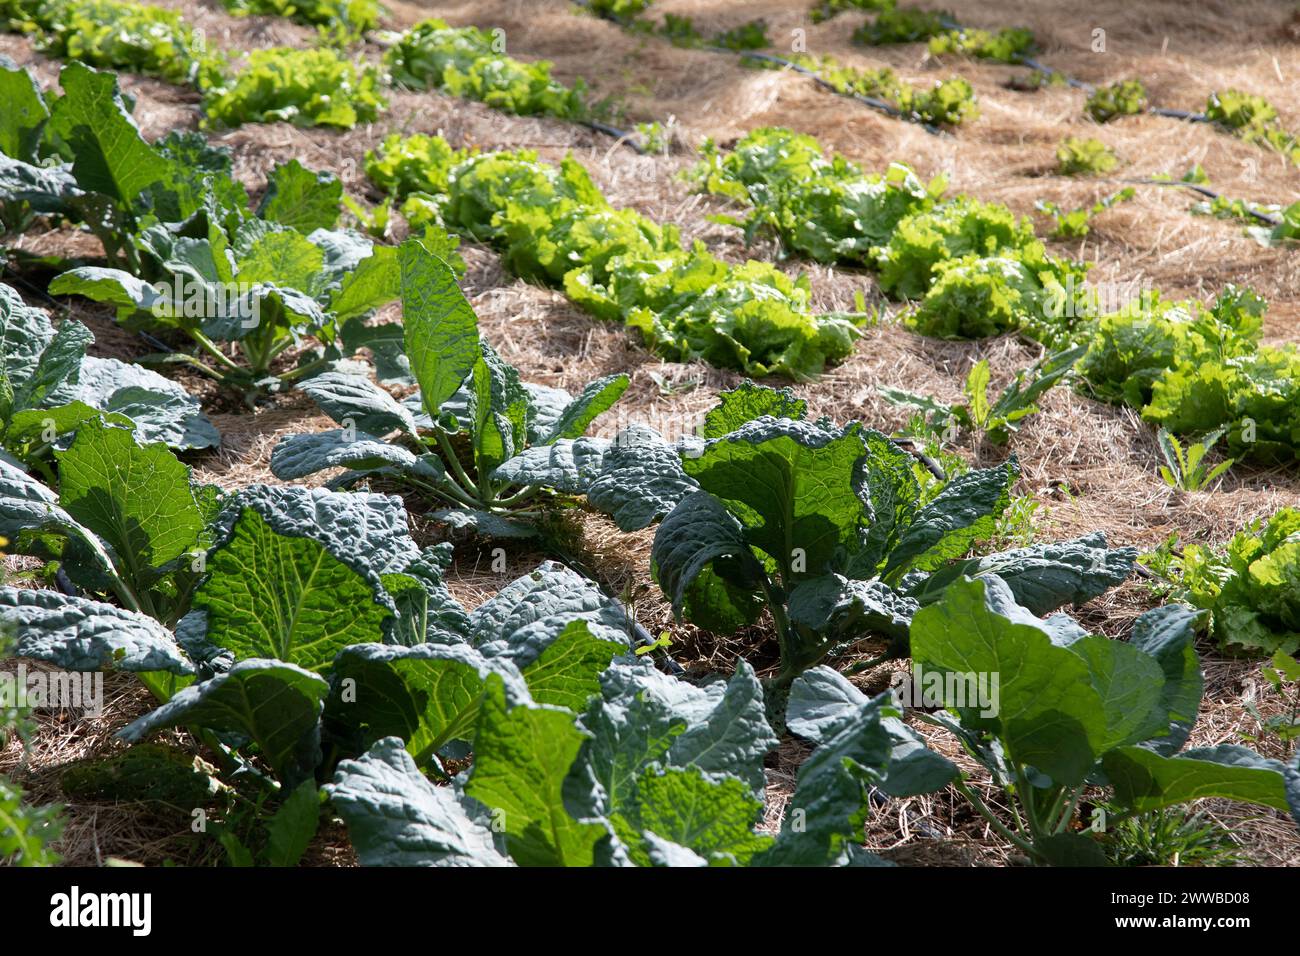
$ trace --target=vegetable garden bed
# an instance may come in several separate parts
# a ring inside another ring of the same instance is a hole
[[[514,4],[349,6],[345,22],[310,5],[290,21],[276,4],[169,5],[167,47],[70,43],[55,14],[105,19],[103,9],[0,1],[4,99],[19,106],[0,122],[1,292],[0,491],[6,672],[104,674],[102,706],[15,708],[0,756],[0,853],[19,863],[281,865],[1285,864],[1300,863],[1300,547],[1294,509],[1300,508],[1300,248],[1288,230],[1300,175],[1279,144],[1300,122],[1286,36],[1265,4],[1237,24],[1197,13],[1187,48],[1162,51],[1116,7],[1110,60],[1035,12],[1036,57],[1097,87],[1139,75],[1164,103],[1194,107],[1239,84],[1272,104],[1214,98],[1242,135],[1111,109],[1104,125],[1084,117],[1088,91],[1046,81],[1029,93],[1004,87],[1008,67],[949,40],[941,77],[960,74],[979,102],[941,135],[703,46],[756,47],[755,17],[777,56],[809,54],[888,78],[894,104],[934,86],[926,42],[855,45],[853,32],[880,14],[763,2],[707,11],[664,0],[652,12],[695,17],[693,29],[629,30],[555,2],[521,21]],[[917,672],[998,676],[996,706],[893,696]],[[1228,198],[1194,216],[1186,192],[1110,182],[1179,181],[1195,166]],[[955,9],[962,25],[1009,26],[994,4]],[[634,130],[639,152],[619,149],[598,127]]]

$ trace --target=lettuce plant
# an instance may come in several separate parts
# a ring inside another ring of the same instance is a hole
[[[1250,292],[1229,287],[1209,309],[1194,302],[1171,302],[1152,292],[1119,311],[1104,315],[1090,322],[1085,330],[1088,349],[1078,367],[1094,395],[1106,401],[1122,401],[1141,409],[1151,400],[1154,383],[1181,359],[1198,363],[1215,357],[1236,358],[1254,351],[1262,323],[1263,302]]]
[[[54,57],[81,61],[93,66],[120,69],[157,76],[173,82],[194,84],[208,79],[220,69],[220,58],[214,58],[204,49],[204,45],[176,11],[150,5],[110,0],[47,0],[38,14],[37,48]]]
[[[892,10],[896,4],[896,0],[818,0],[811,10],[811,18],[813,23],[820,23],[828,20],[847,10],[857,10],[882,12]]]
[[[1251,291],[1229,285],[1209,308],[1194,302],[1172,303],[1153,295],[1085,324],[1080,340],[1089,346],[1078,367],[1092,394],[1109,401],[1122,401],[1141,410],[1143,417],[1175,434],[1204,434],[1226,426],[1229,453],[1236,459],[1250,458],[1265,462],[1293,460],[1300,449],[1300,357],[1292,346],[1272,347],[1259,344],[1265,302]]]
[[[659,23],[639,16],[652,6],[654,0],[593,0],[585,4],[594,14],[610,20],[638,33],[658,35],[677,46],[688,48],[710,47],[735,51],[762,49],[770,45],[765,20],[755,19],[707,37],[697,29],[691,17],[667,12]]]
[[[1097,837],[1127,820],[1211,795],[1288,812],[1300,825],[1300,770],[1232,743],[1184,750],[1202,700],[1203,678],[1193,643],[1198,612],[1179,604],[1158,608],[1139,617],[1126,641],[1089,634],[1062,615],[1043,621],[1016,603],[1010,589],[997,576],[953,581],[937,602],[917,612],[911,626],[912,661],[927,675],[998,677],[997,700],[943,699],[938,711],[916,711],[917,718],[949,731],[1005,795],[1011,818],[992,810],[954,765],[932,753],[940,765],[927,768],[934,778],[947,778],[994,830],[1036,864],[1105,866],[1107,859]],[[796,681],[790,697],[790,728],[825,749],[869,728],[858,723],[868,700],[839,674],[820,667]],[[1078,822],[1080,802],[1090,788],[1103,788],[1108,810]]]
[[[1047,255],[1041,244],[1030,243],[1018,255],[981,257],[973,255],[939,261],[933,266],[934,280],[915,311],[905,315],[905,323],[920,334],[949,339],[983,338],[1019,330],[1028,336],[1049,343],[1061,342],[1072,322],[1065,316],[1058,316],[1059,306],[1074,289],[1076,280],[1082,286],[1083,273],[1067,263]]]
[[[1017,262],[1017,280],[1023,287],[1047,290],[1052,286],[1080,282],[1086,274],[1085,266],[1049,256],[1034,235],[1031,222],[1017,217],[1006,207],[961,196],[930,208],[917,210],[902,218],[886,241],[872,249],[882,289],[891,294],[909,298],[922,297],[934,287],[942,264],[968,256],[982,258],[994,257]]]
[[[1145,88],[1139,80],[1126,80],[1094,89],[1089,94],[1084,107],[1085,114],[1098,123],[1105,123],[1119,116],[1139,114],[1147,109],[1147,96]]]
[[[777,234],[786,250],[823,262],[864,261],[873,247],[886,243],[904,215],[930,207],[943,190],[945,181],[940,177],[925,187],[907,167],[894,163],[884,176],[868,176],[841,156],[827,158],[814,138],[782,128],[762,128],[751,131],[724,156],[710,140],[701,148],[702,158],[690,174],[705,191],[743,201],[751,207],[747,218],[728,220],[744,229],[747,241],[765,230]]]
[[[1246,225],[1245,233],[1263,246],[1274,246],[1300,242],[1300,201],[1285,207],[1278,203],[1263,204],[1240,198],[1234,198],[1220,195],[1209,201],[1195,203],[1190,210],[1193,214],[1213,216],[1217,218],[1237,221]]]
[[[1246,141],[1265,145],[1283,154],[1294,164],[1300,165],[1300,143],[1295,134],[1281,126],[1276,108],[1262,97],[1233,89],[1212,92],[1207,101],[1205,112],[1207,119]]]
[[[476,316],[457,286],[451,267],[413,240],[400,248],[405,354],[420,391],[400,404],[365,377],[329,372],[305,381],[301,386],[340,427],[323,433],[295,435],[282,439],[272,454],[271,469],[278,478],[291,480],[341,465],[349,469],[340,482],[350,485],[372,478],[392,478],[451,507],[433,515],[451,523],[499,536],[527,535],[543,501],[535,484],[497,480],[495,468],[527,448],[545,452],[558,442],[580,439],[592,422],[616,402],[629,383],[626,375],[611,375],[592,382],[576,398],[559,389],[521,383],[518,371],[504,362],[478,333]]]
[[[931,288],[938,264],[968,255],[991,256],[1004,251],[1012,255],[1035,242],[1029,221],[1019,219],[1004,207],[964,197],[959,197],[934,207],[920,210],[902,218],[885,240],[872,250],[880,276],[881,288],[888,293],[911,298],[921,297]]]
[[[646,10],[653,4],[654,0],[590,0],[587,6],[595,15],[625,19],[635,17]]]
[[[872,46],[918,42],[944,33],[947,28],[945,22],[951,22],[951,15],[913,8],[891,8],[880,11],[872,20],[864,23],[853,32],[852,38],[855,43]]]
[[[1108,172],[1115,168],[1118,162],[1116,156],[1104,143],[1094,138],[1067,137],[1056,150],[1057,172],[1062,175],[1096,174]]]
[[[377,0],[222,0],[226,9],[238,15],[264,15],[288,17],[300,23],[321,27],[327,36],[345,41],[359,38],[379,25],[381,17],[381,7]]]
[[[986,30],[961,28],[949,30],[931,38],[929,42],[929,50],[932,55],[959,54],[976,58],[1011,64],[1021,63],[1036,52],[1036,42],[1032,32],[1023,28],[1005,28],[994,33]]]
[[[775,127],[752,131],[725,155],[709,142],[691,176],[708,192],[733,198],[750,206],[748,217],[720,219],[744,228],[748,240],[761,231],[775,232],[785,248],[821,262],[861,264],[877,269],[881,290],[900,297],[926,299],[911,320],[920,332],[947,337],[976,337],[1016,329],[1059,348],[1067,343],[1068,321],[1054,311],[1057,305],[1082,296],[1087,266],[1050,256],[1026,219],[1018,219],[1008,208],[962,196],[940,202],[946,183],[941,176],[925,186],[904,166],[893,164],[883,177],[867,176],[840,156],[827,158],[813,138]]]
[[[928,88],[914,86],[903,81],[888,67],[865,69],[846,64],[827,54],[818,56],[795,52],[778,58],[760,57],[742,57],[742,65],[766,69],[785,69],[789,63],[803,72],[814,74],[819,82],[840,94],[875,101],[872,105],[886,108],[891,114],[907,120],[935,126],[958,125],[979,115],[973,89],[967,81],[959,77],[938,81]]]
[[[767,32],[767,24],[761,18],[744,22],[739,25],[720,32],[710,39],[711,45],[735,51],[762,49],[771,45]]]
[[[1188,544],[1180,561],[1182,593],[1194,604],[1211,612],[1210,630],[1224,649],[1267,654],[1279,651],[1290,655],[1300,650],[1300,599],[1297,584],[1300,580],[1300,510],[1284,507],[1266,520],[1257,521],[1235,534],[1223,550],[1203,545]]]
[[[812,313],[807,277],[793,278],[769,264],[751,261],[737,267],[712,256],[701,245],[684,249],[675,227],[659,225],[632,210],[612,208],[588,174],[571,156],[558,167],[538,161],[536,154],[526,150],[468,155],[453,150],[438,137],[415,137],[408,141],[391,138],[367,158],[367,171],[376,184],[408,203],[402,209],[418,223],[441,222],[456,232],[498,246],[508,267],[522,276],[563,288],[571,299],[600,318],[617,319],[638,330],[656,352],[675,361],[703,360],[760,375],[774,373],[807,379],[850,352],[860,314]]]
[[[33,35],[37,50],[54,57],[82,62],[92,66],[119,69],[155,76],[176,83],[200,84],[220,72],[222,58],[205,50],[203,42],[176,11],[152,5],[116,0],[13,0],[0,6],[0,26],[7,20]]]
[[[1179,354],[1172,368],[1153,382],[1151,402],[1142,409],[1143,417],[1176,433],[1196,435],[1226,426],[1229,452],[1236,457],[1248,457],[1264,462],[1288,462],[1300,457],[1300,356],[1294,347],[1261,346],[1237,358],[1225,353],[1205,354],[1199,361],[1190,354]]]
[[[359,123],[372,122],[386,109],[387,101],[380,89],[381,75],[375,67],[351,62],[329,48],[303,49],[281,47],[250,51],[245,67],[225,80],[206,89],[204,99],[205,125],[218,128],[239,126],[244,123],[290,122],[300,126],[320,126],[349,130]]]
[[[506,56],[497,34],[473,27],[454,28],[438,18],[421,22],[397,37],[384,55],[384,62],[396,84],[415,89],[437,89],[483,102],[494,108],[521,115],[549,115],[567,119],[583,118],[588,112],[584,103],[585,85],[580,80],[572,89],[551,78],[552,63],[545,61],[526,63]]]
[[[912,457],[884,436],[854,423],[839,429],[826,420],[807,422],[804,403],[789,393],[747,384],[724,394],[697,435],[670,446],[636,425],[604,448],[582,438],[543,452],[529,450],[497,469],[497,475],[579,493],[627,532],[661,521],[652,548],[652,572],[678,615],[719,634],[754,623],[765,609],[773,617],[782,665],[772,684],[786,687],[794,677],[871,633],[892,639],[891,653],[905,653],[907,626],[918,607],[934,600],[953,576],[1001,567],[1019,595],[1041,613],[1089,599],[1127,577],[1137,553],[1130,549],[1108,550],[1101,535],[977,559],[965,559],[973,543],[990,536],[1020,470],[1015,463],[963,473],[926,500],[912,468]],[[588,462],[595,453],[601,456],[598,477]]]
[[[1131,200],[1135,194],[1134,187],[1127,187],[1097,200],[1093,205],[1066,211],[1051,201],[1040,200],[1035,203],[1036,210],[1052,218],[1054,225],[1051,236],[1056,239],[1069,239],[1086,237],[1090,231],[1092,218],[1120,203]]]
[[[737,52],[763,49],[771,45],[767,33],[767,23],[760,19],[752,20],[718,33],[710,37],[699,31],[691,17],[665,13],[662,23],[657,26],[651,26],[649,21],[641,20],[634,23],[636,29],[659,34],[677,46],[685,48],[696,48],[713,47]]]

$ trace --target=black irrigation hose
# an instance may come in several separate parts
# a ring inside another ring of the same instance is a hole
[[[1101,181],[1140,185],[1151,185],[1165,187],[1174,187],[1187,189],[1212,200],[1220,199],[1221,194],[1213,190],[1195,183],[1157,179],[1119,178],[1117,179],[1106,179]],[[1247,207],[1247,212],[1256,219],[1268,225],[1277,226],[1282,222],[1279,218]]]
[[[146,331],[138,331],[137,336],[152,348],[164,354],[177,354],[177,350],[168,345]]]
[[[1206,114],[1183,110],[1154,107],[1148,107],[1146,112],[1153,115],[1195,123],[1207,123],[1211,120]]]
[[[924,466],[935,478],[942,482],[946,482],[948,478],[942,466],[930,456],[920,450],[912,438],[893,438],[894,443],[908,453]]]
[[[646,155],[648,151],[637,141],[633,133],[607,124],[592,120],[576,120],[578,124],[594,131],[617,139],[621,145],[629,147],[639,155]]]
[[[1055,68],[1043,64],[1031,57],[1022,55],[1018,57],[1018,62],[1025,66],[1051,76],[1061,76],[1066,84],[1073,88],[1085,90],[1090,93],[1095,90],[1095,86],[1086,82],[1074,78]]]

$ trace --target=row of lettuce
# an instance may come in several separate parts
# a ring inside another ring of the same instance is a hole
[[[787,252],[816,262],[871,268],[886,295],[916,303],[904,319],[916,332],[947,338],[975,338],[1016,331],[1055,350],[1085,344],[1078,370],[1094,397],[1137,407],[1147,419],[1180,434],[1202,434],[1227,426],[1231,453],[1264,461],[1294,461],[1300,444],[1300,361],[1293,348],[1261,345],[1263,301],[1247,290],[1228,287],[1211,306],[1170,301],[1151,291],[1107,312],[1098,290],[1087,283],[1087,266],[1051,255],[1028,222],[1003,206],[963,196],[946,199],[943,179],[925,184],[899,163],[880,176],[867,174],[840,156],[827,157],[813,138],[777,128],[752,131],[727,153],[707,144],[693,175],[700,188],[746,205],[746,215],[730,219],[747,237],[774,234]],[[620,318],[642,332],[660,353],[754,371],[805,375],[846,354],[856,330],[849,316],[827,316],[797,325],[791,321],[792,280],[767,264],[727,267],[700,249],[685,249],[675,233],[630,210],[613,210],[577,164],[548,165],[528,151],[478,153],[453,149],[440,137],[393,135],[367,157],[366,171],[376,185],[402,203],[402,212],[419,227],[430,222],[502,249],[505,263],[517,274],[562,288],[572,300],[602,318]],[[736,330],[723,340],[704,340],[691,330],[711,327],[696,318],[724,308]],[[781,353],[740,353],[736,343],[776,343]],[[796,344],[775,331],[798,328]],[[755,281],[775,291],[754,295]]]
[[[368,312],[396,296],[394,250],[338,225],[342,183],[291,162],[276,169],[256,210],[230,174],[230,158],[195,134],[173,134],[153,144],[143,138],[119,92],[116,77],[73,62],[61,72],[62,94],[44,94],[27,71],[0,69],[0,76],[22,108],[8,115],[0,139],[0,212],[8,229],[19,233],[39,217],[83,224],[98,236],[110,267],[80,267],[56,278],[50,291],[82,294],[115,306],[124,325],[178,331],[194,341],[198,371],[251,394],[281,388],[364,345],[387,356],[385,338],[363,321]],[[532,153],[456,155],[440,137],[392,140],[366,164],[376,179],[403,195],[410,220],[445,254],[453,257],[457,240],[441,231],[440,221],[474,239],[499,243],[513,269],[561,286],[599,316],[625,319],[660,354],[683,362],[697,358],[757,374],[779,373],[806,379],[849,353],[861,315],[814,313],[808,283],[758,261],[735,266],[681,241],[676,230],[610,205],[578,163],[541,164]],[[288,371],[272,374],[272,366],[301,351],[309,336],[325,348]],[[200,316],[186,315],[181,300],[204,304]],[[240,360],[231,359],[218,345],[236,341]]]
[[[897,5],[895,0],[868,0],[864,2],[829,6],[814,11],[814,21],[846,9],[870,10],[871,16],[853,31],[853,42],[874,47],[927,41],[930,54],[937,56],[956,53],[1000,63],[1029,65],[1035,68],[1036,83],[1017,82],[1016,88],[1033,89],[1050,82],[1066,82],[1063,74],[1043,67],[1032,58],[1039,52],[1032,32],[1021,27],[993,31],[965,28],[955,23],[951,14]],[[1300,165],[1300,139],[1281,124],[1277,110],[1262,96],[1231,88],[1210,93],[1203,112],[1196,114],[1165,110],[1159,112],[1179,118],[1209,122],[1249,142],[1262,144]],[[1151,111],[1145,86],[1138,79],[1127,79],[1094,88],[1078,81],[1068,81],[1089,91],[1083,112],[1098,123],[1104,123],[1118,117]]]
[[[1094,88],[1041,65],[1033,58],[1040,52],[1033,32],[1020,26],[993,31],[961,26],[950,13],[897,5],[896,0],[827,0],[811,9],[812,21],[817,24],[851,9],[871,14],[852,33],[853,42],[872,47],[925,42],[930,56],[961,55],[980,60],[1033,67],[1033,81],[1011,80],[1012,88],[1034,90],[1045,84],[1070,82],[1088,91],[1084,113],[1100,124],[1118,117],[1151,111],[1144,84],[1133,78]],[[879,98],[913,120],[938,125],[956,125],[977,115],[973,89],[960,77],[937,83],[930,90],[920,90],[898,80],[890,69],[862,70],[842,64],[830,55],[815,56],[797,51],[787,56],[750,56],[745,62],[752,66],[781,68],[792,64],[817,75],[837,92]],[[1211,92],[1201,114],[1159,109],[1165,115],[1211,123],[1249,142],[1262,144],[1300,165],[1300,140],[1281,123],[1277,110],[1262,96],[1231,88]],[[700,46],[708,43],[688,18],[666,13],[658,24],[645,15],[653,5],[652,0],[595,0],[586,5],[594,12],[641,31],[658,34],[681,46]],[[713,46],[744,51],[771,48],[764,22],[757,19],[722,35],[745,37],[744,45],[713,40]]]
[[[439,19],[428,19],[403,32],[378,35],[385,49],[380,66],[350,56],[334,42],[314,49],[283,47],[251,50],[239,65],[229,53],[210,45],[203,31],[193,28],[173,9],[121,0],[3,0],[0,4],[0,27],[31,35],[41,53],[101,68],[126,70],[198,88],[207,125],[217,128],[276,121],[344,129],[376,119],[388,106],[383,88],[436,89],[518,115],[542,115],[588,123],[605,118],[613,109],[608,101],[591,102],[581,78],[571,87],[553,78],[550,61],[524,62],[507,55],[505,31],[451,26]],[[888,69],[866,72],[825,62],[824,76],[838,91],[885,98],[906,116],[930,123],[957,123],[974,113],[973,94],[965,81],[953,80],[922,92],[901,82]],[[275,0],[226,0],[232,12],[286,15],[317,26],[334,40],[358,39],[378,24],[379,10],[372,0],[321,0],[306,4]],[[675,41],[695,35],[687,22]],[[746,45],[723,36],[719,42]]]
[[[928,87],[919,87],[903,81],[889,68],[859,68],[842,62],[830,54],[813,55],[798,49],[776,55],[769,51],[773,49],[764,20],[751,20],[709,38],[698,30],[690,17],[666,12],[658,22],[645,15],[650,3],[596,0],[585,5],[594,14],[613,21],[636,33],[659,36],[680,47],[712,49],[740,54],[742,65],[760,69],[793,69],[814,76],[821,84],[841,95],[869,100],[869,104],[901,118],[935,127],[956,126],[979,115],[975,95],[970,84],[959,76],[935,82]]]
[[[814,139],[777,128],[751,131],[729,153],[708,146],[695,174],[703,189],[743,204],[747,215],[734,221],[750,236],[770,232],[791,253],[820,262],[852,265],[873,269],[885,294],[916,303],[904,320],[921,334],[970,339],[1014,331],[1056,350],[1076,343],[1088,346],[1077,368],[1095,397],[1130,404],[1150,420],[1178,433],[1201,434],[1226,426],[1233,455],[1291,462],[1300,450],[1300,357],[1293,346],[1273,347],[1261,343],[1264,302],[1250,291],[1230,286],[1208,307],[1195,302],[1172,302],[1151,291],[1107,312],[1097,289],[1086,282],[1087,265],[1052,256],[1034,234],[1032,224],[1004,207],[962,196],[944,200],[941,180],[924,185],[904,167],[895,164],[884,176],[867,175],[841,157],[827,157]]]
[[[257,211],[229,174],[229,159],[197,137],[175,134],[153,145],[142,138],[116,90],[115,78],[72,63],[62,74],[64,93],[49,102],[25,71],[0,72],[17,108],[2,132],[3,217],[13,232],[42,215],[85,224],[99,236],[112,269],[80,268],[56,279],[53,292],[85,294],[116,306],[124,324],[180,330],[198,346],[200,371],[251,393],[281,387],[363,346],[387,354],[391,342],[363,321],[370,311],[396,296],[392,250],[338,227],[342,184],[291,163],[274,170]],[[693,174],[700,187],[749,206],[737,223],[749,237],[771,232],[788,251],[813,260],[871,268],[885,294],[919,303],[904,319],[923,334],[967,338],[1017,331],[1054,349],[1086,344],[1078,369],[1095,397],[1128,403],[1171,432],[1200,435],[1226,426],[1233,456],[1288,461],[1300,446],[1295,349],[1260,345],[1263,301],[1230,286],[1211,307],[1148,295],[1105,315],[1082,265],[1050,255],[1029,224],[1001,206],[961,196],[945,200],[942,179],[925,184],[898,164],[881,176],[868,175],[839,156],[827,157],[813,139],[784,130],[760,128],[725,153],[709,145]],[[376,186],[399,201],[408,220],[451,257],[456,243],[442,229],[497,246],[516,274],[555,286],[592,314],[633,326],[657,353],[677,361],[703,360],[752,373],[809,378],[849,353],[863,314],[813,312],[808,281],[761,262],[730,264],[635,211],[614,208],[575,160],[549,165],[530,152],[455,151],[439,136],[390,137],[366,157],[366,171]],[[169,299],[198,283],[214,306],[200,323],[188,318]],[[299,353],[310,336],[325,348],[286,373],[270,371],[282,355]],[[215,303],[223,288],[247,286],[249,294]],[[244,362],[235,363],[217,345],[235,340]]]
[[[228,55],[214,49],[173,10],[118,0],[5,0],[0,6],[0,24],[33,34],[42,52],[99,66],[126,69],[196,86],[203,91],[207,121],[216,126],[278,121],[343,128],[373,120],[387,105],[381,88],[388,82],[414,89],[436,88],[513,113],[590,121],[605,113],[608,104],[589,104],[581,79],[571,88],[552,78],[550,62],[523,62],[506,55],[504,31],[450,27],[442,20],[429,19],[401,34],[385,35],[384,70],[347,59],[331,48],[304,50],[288,47],[251,51],[242,70],[232,73]],[[743,62],[762,68],[796,68],[812,73],[836,92],[877,100],[899,115],[931,125],[955,125],[977,114],[973,92],[967,81],[955,77],[923,91],[900,80],[887,68],[864,70],[839,63],[832,57],[796,52],[788,56],[752,55]],[[954,52],[1005,62],[1023,62],[1034,50],[1032,33],[1019,29],[991,33],[956,28],[946,16],[880,4],[876,18],[854,34],[858,41],[877,44],[929,39],[933,53]],[[1262,97],[1232,89],[1212,93],[1200,118],[1294,158],[1300,157],[1297,139],[1280,124],[1277,110]],[[289,4],[276,0],[227,0],[235,12],[280,14],[342,30],[355,38],[377,25],[379,13],[370,0],[325,0],[312,4]],[[1149,109],[1141,81],[1128,80],[1091,90],[1084,111],[1099,123]],[[758,50],[769,46],[761,21],[712,40],[724,48]],[[687,18],[668,15],[659,31],[681,45],[698,46],[706,42]],[[628,24],[647,26],[638,9],[601,12],[632,17]]]
[[[232,493],[198,482],[168,448],[111,416],[86,417],[48,448],[8,447],[0,463],[0,531],[13,550],[52,562],[66,583],[60,590],[0,589],[0,620],[18,641],[13,652],[67,669],[135,672],[160,705],[119,732],[137,745],[166,728],[187,727],[217,762],[203,765],[148,743],[76,772],[72,787],[132,799],[127,781],[189,789],[232,863],[296,863],[322,821],[321,787],[365,865],[880,865],[861,845],[873,789],[900,798],[951,787],[1032,863],[1104,864],[1107,841],[1074,826],[1082,793],[1103,791],[1114,822],[1214,795],[1300,814],[1300,769],[1233,744],[1187,750],[1204,687],[1193,640],[1202,614],[1179,604],[1147,612],[1124,641],[1090,635],[1060,608],[1092,599],[1130,575],[1137,552],[1108,548],[1101,535],[968,558],[1008,503],[1015,462],[936,482],[887,437],[855,423],[812,422],[794,395],[747,383],[723,395],[694,439],[670,443],[635,425],[612,440],[582,437],[589,424],[615,401],[625,381],[597,381],[575,397],[521,382],[479,337],[450,266],[416,239],[399,246],[402,349],[419,392],[400,404],[366,377],[325,371],[301,383],[342,429],[282,441],[275,467],[349,469],[328,488],[255,486]],[[724,634],[771,615],[781,667],[764,682],[742,661],[731,678],[697,686],[655,667],[656,644],[622,604],[573,571],[548,561],[468,612],[446,587],[451,546],[418,547],[400,497],[341,488],[377,480],[413,491],[491,490],[482,520],[537,525],[552,507],[580,498],[628,531],[658,523],[651,558],[654,576],[680,616]],[[984,769],[964,773],[907,726],[892,696],[866,697],[834,669],[869,633],[887,639],[888,651],[935,673],[1002,673],[997,712],[975,703],[923,716],[964,745]],[[766,825],[764,758],[779,744],[778,728],[812,744],[778,830]],[[991,783],[1018,811],[1013,818],[992,811],[978,791]],[[44,378],[44,352],[36,370],[14,362],[14,380]]]
[[[217,128],[251,122],[289,121],[302,125],[348,128],[375,119],[386,106],[383,86],[440,90],[519,115],[544,115],[587,123],[604,117],[612,109],[608,101],[590,102],[582,79],[570,87],[553,78],[549,61],[524,62],[507,55],[504,31],[451,26],[439,19],[426,20],[402,33],[379,36],[385,48],[381,68],[353,59],[332,46],[310,49],[279,47],[251,51],[238,71],[227,53],[213,47],[174,10],[121,0],[7,0],[0,7],[0,25],[31,34],[40,52],[98,67],[128,70],[195,87],[202,92],[206,122]],[[816,71],[836,91],[883,99],[904,116],[926,123],[955,124],[975,114],[973,92],[967,83],[956,78],[922,91],[901,81],[889,69],[859,70],[830,60],[802,56],[793,61],[756,58],[746,61],[755,66],[783,66],[793,62]],[[295,15],[307,15],[309,22],[374,26],[374,19],[364,8],[333,18],[321,10],[292,8]],[[249,12],[285,12],[260,4],[237,8]]]
[[[787,129],[759,129],[725,153],[708,144],[693,174],[700,187],[749,207],[737,222],[748,238],[771,232],[787,251],[813,260],[872,268],[885,294],[918,303],[905,320],[923,334],[967,338],[1017,331],[1054,349],[1084,343],[1079,369],[1094,396],[1131,405],[1176,434],[1201,434],[1225,427],[1235,457],[1292,461],[1300,442],[1296,351],[1261,345],[1263,302],[1245,290],[1228,288],[1211,307],[1166,301],[1154,292],[1105,315],[1083,265],[1053,256],[1010,209],[961,196],[945,200],[942,179],[924,185],[901,164],[876,177]],[[83,268],[56,280],[54,292],[78,292],[115,305],[123,322],[180,328],[200,347],[203,373],[250,390],[280,387],[363,345],[385,350],[363,316],[395,295],[391,250],[337,227],[341,184],[291,163],[275,171],[257,211],[228,174],[230,161],[195,137],[175,134],[154,145],[142,139],[116,90],[116,78],[73,63],[62,74],[63,93],[49,103],[28,74],[16,68],[0,72],[16,108],[1,137],[4,223],[15,232],[39,215],[86,223],[97,234],[116,272]],[[480,152],[455,150],[439,136],[390,137],[366,157],[366,171],[376,186],[399,201],[408,220],[453,256],[454,242],[441,229],[497,246],[513,272],[557,287],[595,316],[625,321],[665,358],[807,379],[849,353],[863,314],[813,312],[808,281],[761,262],[730,264],[635,211],[614,208],[578,163],[546,164],[529,151]],[[167,306],[163,291],[196,282],[211,288],[207,299],[234,283],[261,289],[194,323]],[[270,366],[312,336],[327,352],[274,377]],[[236,339],[246,362],[237,367],[214,343]],[[255,307],[262,321],[246,321]]]
[[[312,48],[280,47],[251,50],[239,64],[229,53],[212,45],[202,30],[195,29],[175,10],[122,0],[3,0],[0,4],[0,26],[32,35],[37,49],[49,55],[93,66],[134,72],[192,86],[202,92],[205,123],[215,127],[274,121],[345,129],[375,119],[388,105],[383,88],[389,84],[417,88],[433,85],[513,113],[587,119],[599,110],[586,102],[581,81],[572,89],[551,78],[549,62],[525,63],[505,55],[502,32],[450,27],[438,20],[428,20],[401,34],[386,35],[382,68],[328,44]],[[229,0],[229,8],[238,12],[287,14],[356,36],[377,24],[378,8],[369,0],[331,0],[317,4],[283,3],[272,0]]]

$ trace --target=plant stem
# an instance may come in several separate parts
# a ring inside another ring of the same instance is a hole
[[[406,481],[414,487],[433,495],[445,502],[454,506],[462,507],[478,508],[478,503],[468,498],[462,490],[453,483],[444,489],[421,480],[407,477]]]
[[[1034,792],[1021,766],[1012,762],[1016,783],[1016,798],[1024,809],[1030,833],[1036,839],[1044,835],[1039,821]]]
[[[1077,806],[1083,792],[1083,787],[1081,784],[1075,791],[1057,822],[1053,833],[1060,833],[1065,832],[1077,809]]]
[[[504,498],[498,498],[495,502],[498,506],[505,507],[510,507],[528,500],[535,496],[541,490],[536,486],[525,486],[522,490],[515,494]]]
[[[324,358],[320,358],[301,366],[295,368],[277,377],[283,383],[288,383],[303,377],[307,377],[318,369],[328,364],[328,360]]]
[[[206,352],[216,359],[222,364],[233,371],[243,374],[245,370],[223,353],[217,345],[201,331],[193,328],[189,333],[196,343]]]
[[[476,483],[469,478],[456,455],[446,434],[441,428],[435,428],[435,434],[440,448],[447,461],[452,473],[464,489],[471,495],[479,498],[479,489]],[[475,507],[481,502],[476,501]]]
[[[889,655],[882,655],[882,656],[859,662],[842,672],[847,676],[856,674],[873,668],[889,661],[890,659]]]
[[[127,608],[138,613],[143,613],[139,602],[134,594],[124,581],[115,572],[112,581],[114,591],[118,597]]]
[[[972,805],[990,824],[1000,835],[1032,857],[1037,856],[1031,844],[1005,826],[992,812],[985,804],[975,791],[968,787],[964,780],[960,779],[954,782],[954,786],[965,796]]]
[[[176,352],[163,356],[160,360],[151,356],[144,356],[137,360],[139,364],[146,366],[168,364],[184,364],[224,384],[228,381],[228,377],[221,372],[207,365],[194,356],[181,352]]]
[[[783,604],[774,596],[770,579],[763,575],[761,585],[765,599],[776,626],[780,651],[781,667],[771,685],[775,687],[784,687],[790,685],[799,672],[793,653],[793,636],[790,623]]]
[[[1047,823],[1049,833],[1056,833],[1055,825],[1067,796],[1071,792],[1065,787],[1061,787],[1043,816]]]

